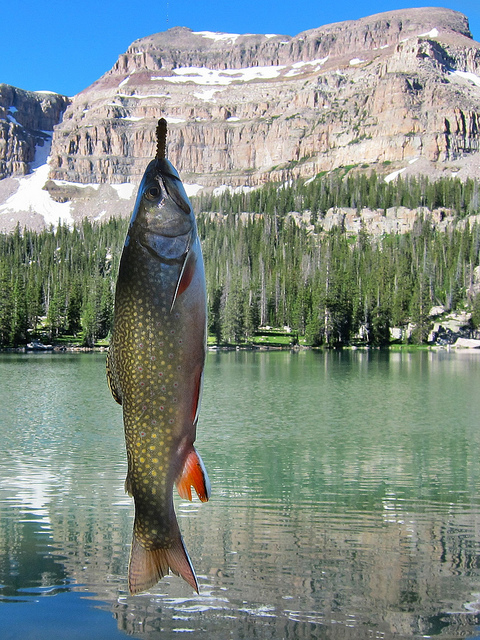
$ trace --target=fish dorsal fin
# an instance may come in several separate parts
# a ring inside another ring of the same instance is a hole
[[[197,255],[194,250],[190,249],[187,254],[183,263],[182,268],[177,283],[171,306],[172,310],[176,300],[189,286],[193,278],[195,271],[197,260]]]

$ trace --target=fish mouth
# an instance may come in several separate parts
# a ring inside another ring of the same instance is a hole
[[[167,264],[173,264],[183,261],[191,246],[192,232],[175,236],[171,235],[148,232],[139,240],[139,244],[156,259]]]
[[[168,196],[182,211],[185,215],[190,215],[192,211],[191,205],[182,182],[176,170],[167,159],[156,159],[155,167],[157,174],[157,180],[162,183],[165,190]]]

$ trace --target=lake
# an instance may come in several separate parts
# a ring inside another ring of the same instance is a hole
[[[127,594],[126,576],[133,520],[133,501],[123,492],[126,467],[121,410],[108,393],[104,370],[105,354],[1,354],[0,359],[1,410],[0,511],[0,627],[2,640],[115,639],[128,637],[151,639],[323,639],[480,638],[480,354],[421,351],[413,353],[356,350],[340,352],[209,352],[197,443],[212,482],[212,499],[206,504],[175,498],[180,527],[199,579],[200,596],[177,576],[166,577],[151,592],[133,597]]]

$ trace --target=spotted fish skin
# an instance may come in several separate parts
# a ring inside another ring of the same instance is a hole
[[[140,186],[121,260],[115,295],[114,330],[107,360],[107,376],[113,396],[122,406],[128,465],[126,489],[135,499],[135,519],[129,569],[129,589],[132,594],[148,589],[170,570],[181,576],[198,592],[198,585],[193,567],[182,540],[173,506],[173,483],[183,497],[191,499],[192,485],[202,501],[209,500],[210,486],[204,465],[194,447],[201,393],[206,346],[206,293],[202,254],[193,212],[177,172],[166,159],[155,159],[148,166]]]

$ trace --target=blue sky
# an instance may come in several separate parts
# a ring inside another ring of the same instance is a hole
[[[339,3],[323,3],[318,0],[278,0],[273,2],[264,0],[241,0],[237,2],[222,0],[147,0],[137,3],[133,0],[84,0],[80,2],[49,0],[22,0],[21,3],[3,3],[0,30],[2,49],[0,57],[0,83],[5,83],[29,90],[49,90],[72,96],[88,86],[113,66],[118,57],[136,39],[177,26],[185,26],[195,30],[205,30],[238,33],[272,33],[294,35],[302,31],[329,23],[358,18],[388,10],[422,6],[430,4],[400,0],[345,0]],[[438,5],[462,12],[469,17],[471,30],[475,39],[480,40],[480,0],[449,0]]]

